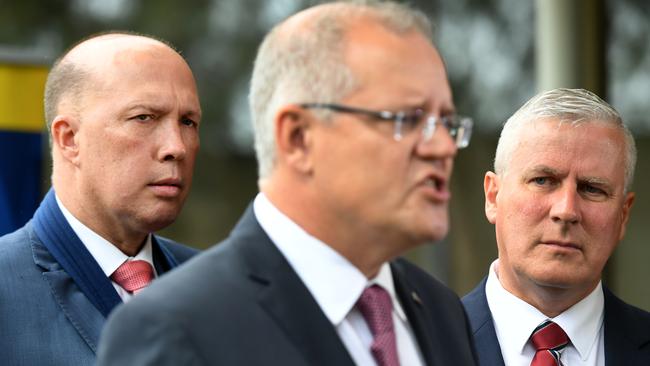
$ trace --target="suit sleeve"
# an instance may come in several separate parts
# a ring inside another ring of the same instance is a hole
[[[192,366],[207,365],[200,358],[192,340],[182,324],[169,317],[162,316],[160,311],[155,312],[156,316],[141,307],[132,307],[124,305],[119,307],[109,318],[101,336],[97,359],[97,366],[114,366],[133,365],[146,366],[150,365],[165,366],[187,365]]]

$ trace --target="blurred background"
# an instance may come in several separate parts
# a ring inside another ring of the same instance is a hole
[[[470,146],[459,153],[453,179],[450,235],[446,240],[413,251],[407,255],[463,296],[485,275],[496,253],[493,227],[485,220],[482,184],[485,171],[490,170],[501,124],[537,91],[557,87],[584,87],[597,93],[617,108],[636,136],[639,157],[634,187],[637,195],[626,237],[608,264],[604,282],[628,302],[650,311],[650,287],[644,282],[650,278],[650,246],[644,242],[650,235],[650,191],[650,166],[645,159],[650,155],[650,104],[650,2],[639,0],[414,0],[408,2],[425,11],[435,23],[435,41],[445,59],[459,112],[474,117],[476,130]],[[201,129],[201,148],[191,194],[179,219],[161,234],[200,248],[207,248],[225,237],[256,192],[256,170],[247,100],[248,84],[255,52],[264,34],[277,22],[317,1],[289,0],[0,0],[0,234],[14,230],[28,220],[49,186],[50,166],[47,137],[43,134],[42,93],[47,70],[54,59],[79,39],[104,30],[130,30],[158,36],[171,42],[186,57],[195,74],[200,91],[204,117]]]

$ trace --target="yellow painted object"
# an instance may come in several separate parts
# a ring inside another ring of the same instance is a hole
[[[33,132],[41,132],[44,126],[43,97],[48,68],[44,66],[33,66],[27,65],[5,64],[0,64],[0,131]]]

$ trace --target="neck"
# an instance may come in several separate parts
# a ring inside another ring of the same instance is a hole
[[[499,281],[506,290],[534,307],[546,316],[553,319],[586,297],[594,290],[598,283],[586,288],[579,288],[568,286],[563,287],[546,284],[538,283],[529,279],[521,279],[511,276],[500,270],[498,265],[496,271]]]
[[[80,193],[73,190],[69,185],[57,184],[56,179],[53,179],[53,186],[57,196],[64,208],[80,222],[95,233],[105,239],[116,247],[125,254],[129,256],[135,256],[142,248],[149,233],[135,232],[124,227],[118,223],[112,222],[110,216],[98,214],[89,211],[83,204],[81,199],[78,199]]]
[[[260,187],[262,191],[274,206],[312,236],[318,239],[336,251],[361,271],[368,278],[374,278],[382,265],[400,254],[393,243],[399,242],[397,238],[390,238],[385,235],[379,235],[370,229],[363,229],[361,225],[352,218],[345,218],[333,212],[326,203],[322,203],[320,196],[311,194],[301,187],[291,187],[287,185],[270,184],[268,182]],[[277,187],[282,187],[280,191]]]

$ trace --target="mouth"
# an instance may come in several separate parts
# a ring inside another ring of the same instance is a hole
[[[553,247],[558,249],[569,250],[581,250],[581,246],[575,243],[566,241],[557,240],[549,240],[545,241],[542,241],[541,244],[547,246]]]
[[[148,185],[153,191],[156,196],[168,198],[179,196],[183,189],[183,185],[181,179],[175,178],[168,178],[166,179],[159,180],[149,184]]]
[[[436,174],[428,174],[422,181],[421,186],[423,186],[425,191],[430,198],[434,201],[439,202],[447,202],[450,198],[450,192],[448,187],[448,183],[447,179],[440,175]]]

